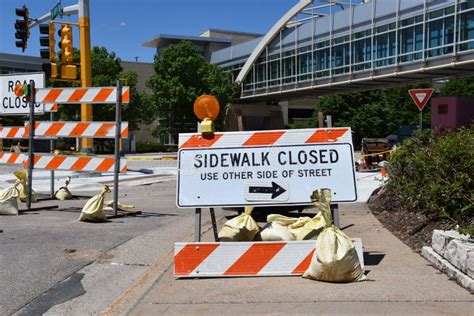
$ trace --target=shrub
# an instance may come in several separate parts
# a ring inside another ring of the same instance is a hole
[[[449,219],[458,224],[466,231],[472,230],[474,210],[474,125],[469,129],[462,129],[442,135],[435,131],[425,131],[419,132],[413,137],[405,141],[391,156],[387,169],[389,176],[387,187],[399,194],[406,207],[414,211],[419,211],[439,217]]]
[[[177,149],[177,145],[166,145],[157,143],[143,142],[137,142],[136,147],[136,149],[137,153],[141,153],[160,152],[176,152],[178,148]]]

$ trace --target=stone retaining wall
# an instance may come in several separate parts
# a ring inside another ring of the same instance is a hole
[[[465,235],[462,235],[455,231],[448,231],[434,230],[432,238],[432,247],[423,247],[422,251],[422,255],[439,269],[447,274],[472,293],[474,293],[474,240]]]

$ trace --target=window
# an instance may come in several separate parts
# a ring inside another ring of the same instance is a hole
[[[437,21],[430,22],[428,25],[427,32],[428,44],[428,48],[432,48],[437,47],[442,45],[443,41],[443,20],[435,20]],[[441,54],[441,49],[437,49],[433,50],[433,49],[428,51],[428,56],[432,57],[433,56],[437,56]]]
[[[447,114],[448,112],[448,104],[439,104],[437,110],[438,114]]]
[[[277,85],[279,84],[278,80],[280,76],[280,61],[278,60],[274,61],[273,61],[268,64],[269,78],[270,79],[269,84],[271,86]]]
[[[460,45],[460,49],[461,51],[470,49],[474,49],[474,12],[470,11],[472,12],[463,13],[461,16],[460,21],[460,41],[469,41]]]
[[[294,57],[289,57],[284,59],[283,60],[283,71],[284,83],[289,83],[294,81],[295,69],[295,61]]]

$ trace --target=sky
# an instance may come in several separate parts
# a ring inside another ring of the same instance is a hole
[[[110,51],[114,51],[122,60],[135,61],[136,56],[140,62],[153,62],[154,49],[142,46],[144,42],[160,34],[197,36],[202,32],[210,28],[265,34],[282,15],[295,4],[298,0],[90,0],[91,36],[91,46],[104,46]],[[23,53],[15,46],[14,25],[16,18],[15,9],[25,4],[29,10],[31,18],[38,18],[51,10],[58,0],[0,0],[0,52],[35,56],[39,56],[39,34],[38,27],[32,28],[27,50]],[[62,6],[65,7],[76,4],[78,0],[62,0]],[[64,17],[63,21],[77,22],[78,16]],[[73,41],[78,48],[78,36],[77,28],[73,35]]]

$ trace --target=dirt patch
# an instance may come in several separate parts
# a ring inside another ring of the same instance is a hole
[[[380,222],[398,238],[410,247],[416,252],[420,252],[422,247],[431,244],[432,233],[434,229],[439,229],[446,230],[452,228],[453,225],[450,221],[433,216],[429,216],[420,212],[415,212],[405,209],[401,197],[388,189],[382,188],[375,191],[369,200],[368,205],[371,211]]]

